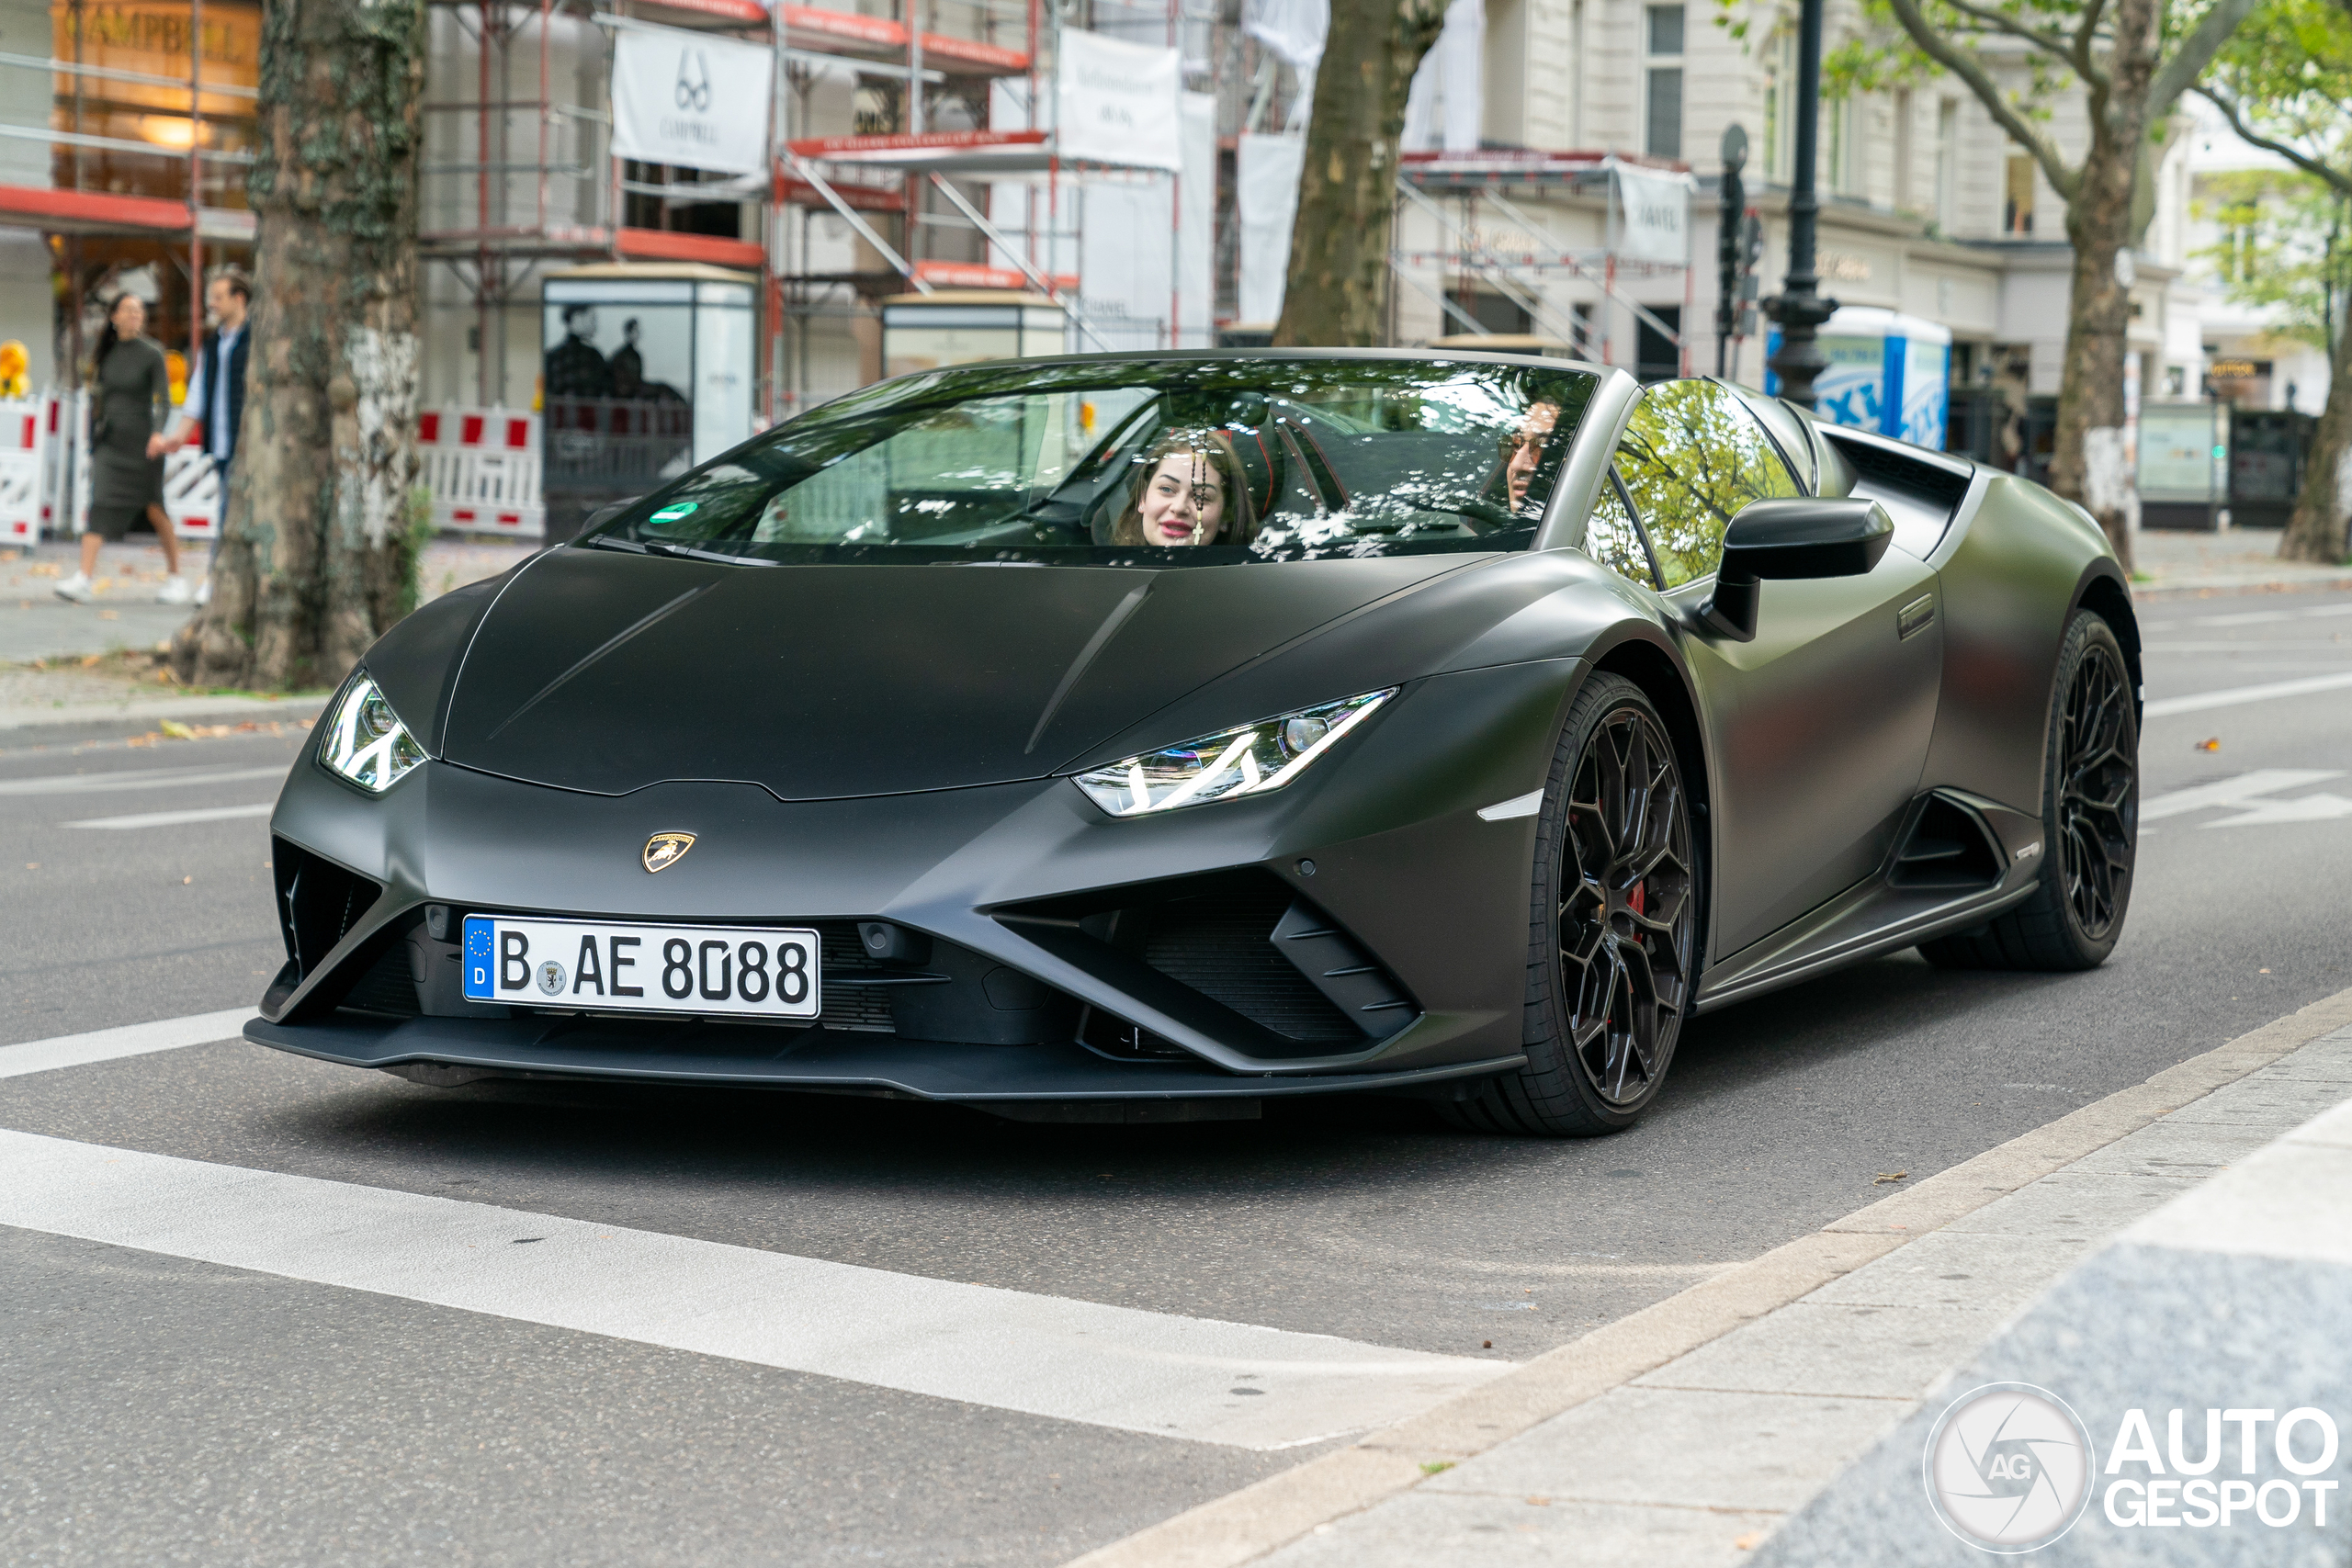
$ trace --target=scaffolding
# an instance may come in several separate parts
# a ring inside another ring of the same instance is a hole
[[[1483,288],[1526,316],[1537,333],[1566,345],[1579,356],[1613,364],[1617,349],[1608,313],[1616,309],[1673,346],[1677,375],[1689,376],[1695,272],[1688,254],[1679,263],[1626,256],[1620,243],[1618,175],[1622,169],[1687,175],[1688,164],[1614,152],[1499,150],[1469,154],[1407,153],[1397,184],[1399,209],[1428,219],[1444,243],[1416,247],[1400,244],[1390,253],[1391,275],[1401,287],[1433,305],[1466,336],[1500,335],[1472,310],[1470,299]],[[1522,204],[1552,205],[1565,200],[1587,209],[1602,207],[1600,244],[1579,246],[1560,243],[1552,225]],[[1655,285],[1665,278],[1679,281],[1683,297],[1672,323],[1657,314]],[[1442,281],[1433,288],[1417,274],[1432,268]],[[1633,289],[1654,296],[1647,303],[1634,297]]]

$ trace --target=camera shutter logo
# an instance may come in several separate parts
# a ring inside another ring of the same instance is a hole
[[[2091,1500],[2096,1459],[2087,1430],[2075,1412],[2055,1395],[2035,1385],[2006,1382],[1984,1385],[1968,1393],[1947,1408],[1929,1433],[1923,1460],[1923,1477],[1930,1504],[1944,1525],[1968,1544],[1995,1554],[2031,1552],[2060,1539],[2079,1520]]]
[[[682,48],[673,92],[674,106],[683,112],[706,113],[710,110],[712,93],[707,61],[700,51]]]

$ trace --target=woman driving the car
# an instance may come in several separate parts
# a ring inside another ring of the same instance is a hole
[[[1255,532],[1247,483],[1228,436],[1216,430],[1183,429],[1164,434],[1140,461],[1145,475],[1114,525],[1109,542],[1115,545],[1182,546],[1212,544],[1246,545]]]

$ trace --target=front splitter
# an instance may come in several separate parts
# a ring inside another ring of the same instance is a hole
[[[1391,1072],[1239,1075],[1177,1063],[1113,1061],[1075,1044],[1006,1046],[911,1042],[877,1032],[683,1023],[659,1028],[589,1018],[513,1021],[421,1017],[401,1020],[343,1014],[315,1021],[282,1025],[255,1018],[243,1030],[249,1042],[318,1059],[372,1069],[426,1063],[483,1071],[695,1085],[888,1092],[944,1102],[1243,1099],[1401,1089],[1509,1071],[1525,1063],[1521,1055]]]

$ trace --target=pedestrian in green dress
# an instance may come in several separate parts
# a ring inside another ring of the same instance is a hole
[[[194,598],[189,584],[180,577],[176,537],[163,502],[165,441],[161,430],[170,405],[169,372],[162,348],[143,334],[147,308],[138,296],[125,292],[114,301],[98,341],[90,378],[96,399],[90,429],[91,497],[87,527],[82,536],[80,571],[56,584],[55,593],[75,603],[88,603],[96,597],[92,582],[103,542],[120,542],[132,527],[143,522],[154,530],[164,553],[168,578],[156,597],[161,604],[188,604]]]

